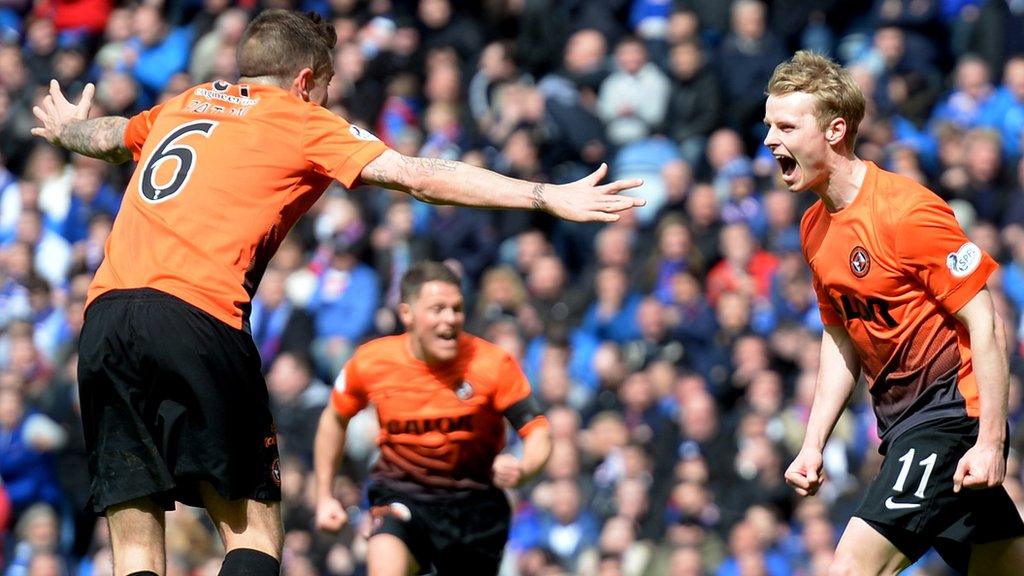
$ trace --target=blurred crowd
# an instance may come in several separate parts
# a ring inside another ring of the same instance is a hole
[[[1005,486],[1024,510],[1019,450],[1024,341],[1024,3],[1016,0],[773,0],[166,0],[0,0],[0,572],[4,576],[102,576],[112,572],[107,534],[88,509],[88,477],[76,393],[76,345],[88,286],[132,168],[65,154],[31,137],[32,111],[52,77],[71,95],[96,82],[95,114],[132,115],[203,81],[236,79],[235,44],[254,11],[275,6],[317,11],[332,21],[339,36],[328,106],[402,153],[462,160],[520,178],[559,183],[581,178],[606,161],[614,178],[644,177],[647,205],[606,226],[566,224],[537,213],[480,211],[423,204],[385,190],[332,188],[290,234],[264,277],[252,307],[252,333],[262,355],[282,443],[286,576],[363,574],[368,521],[362,482],[374,454],[375,416],[363,413],[350,425],[350,449],[337,488],[353,522],[338,538],[313,530],[312,439],[334,376],[356,345],[396,330],[397,281],[411,263],[428,257],[454,265],[464,277],[469,329],[518,357],[552,423],[555,450],[541,477],[513,495],[514,518],[503,574],[513,576],[572,574],[768,576],[823,574],[842,528],[880,461],[874,418],[864,389],[857,391],[825,451],[827,482],[819,496],[800,500],[784,484],[783,471],[800,445],[813,394],[821,325],[798,234],[799,217],[815,197],[788,193],[779,183],[774,159],[762,145],[763,90],[775,65],[802,47],[829,54],[849,67],[870,100],[856,150],[861,157],[922,182],[948,200],[969,237],[1002,264],[989,283],[1011,339],[1011,457]],[[219,569],[218,543],[201,511],[181,507],[168,515],[168,575],[214,575]],[[940,563],[926,555],[912,574],[946,574]]]

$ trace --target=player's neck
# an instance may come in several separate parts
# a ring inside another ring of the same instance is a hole
[[[250,84],[272,86],[288,90],[287,86],[282,85],[281,79],[275,76],[263,75],[264,76],[248,77],[240,77],[237,84]]]
[[[836,155],[833,159],[827,180],[815,192],[821,199],[829,212],[833,213],[844,209],[853,203],[860,191],[867,173],[867,167],[864,162],[855,156]]]
[[[423,345],[416,341],[415,337],[406,331],[406,349],[412,358],[430,366],[441,366],[451,361],[449,360],[441,360],[430,355]]]

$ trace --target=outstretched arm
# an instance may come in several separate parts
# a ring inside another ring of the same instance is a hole
[[[44,138],[52,144],[76,153],[114,163],[122,163],[132,158],[131,153],[124,144],[125,131],[129,120],[123,117],[111,116],[87,119],[95,89],[92,83],[86,85],[78,104],[73,104],[66,99],[56,80],[51,80],[49,94],[44,99],[40,106],[35,106],[32,111],[42,125],[32,129],[32,134]]]
[[[578,181],[562,185],[536,183],[507,177],[485,169],[455,161],[431,158],[408,157],[392,150],[388,150],[366,165],[359,176],[364,183],[404,191],[424,202],[488,208],[505,208],[542,210],[560,218],[575,221],[616,221],[620,216],[616,213],[645,204],[643,199],[624,196],[619,193],[642,185],[642,180],[617,181],[602,185],[598,184],[608,171],[604,164],[597,171]]]

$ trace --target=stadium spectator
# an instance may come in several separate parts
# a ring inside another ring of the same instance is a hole
[[[636,321],[637,309],[640,303],[640,295],[630,290],[629,279],[625,270],[616,267],[608,266],[600,270],[594,278],[595,301],[585,314],[581,324],[581,329],[591,332],[597,340],[608,341],[623,344],[639,336]]]
[[[573,33],[566,42],[560,69],[542,78],[538,86],[545,96],[558,99],[567,104],[578,102],[592,111],[595,106],[598,92],[604,80],[609,74],[606,60],[608,39],[598,30],[584,28]]]
[[[159,4],[143,3],[134,12],[132,23],[133,36],[126,41],[123,65],[130,70],[142,89],[144,106],[152,105],[173,75],[186,69],[192,40],[191,31],[182,27],[175,27],[167,19],[165,13]]]
[[[752,299],[767,299],[770,294],[771,279],[778,264],[777,258],[770,253],[760,249],[756,239],[746,223],[738,222],[724,226],[721,231],[719,245],[722,251],[722,260],[709,270],[707,277],[707,297],[712,306],[716,306],[721,295],[726,292],[736,291]]]
[[[659,128],[664,120],[669,98],[669,80],[656,65],[649,61],[646,48],[642,42],[635,38],[625,38],[615,48],[616,69],[601,84],[597,104],[598,115],[607,127],[607,138],[612,145],[621,146],[646,137]]]
[[[649,297],[642,273],[662,220],[682,218],[707,270],[720,261],[717,230],[721,203],[712,184],[725,165],[740,155],[753,161],[755,197],[760,195],[769,230],[756,240],[779,260],[767,301],[728,296],[713,307],[706,301],[704,270],[673,274],[664,320],[684,351],[678,368],[656,360],[645,371],[661,409],[678,425],[686,398],[728,385],[734,396],[716,407],[726,433],[746,417],[749,393],[759,406],[773,395],[760,394],[761,369],[744,389],[731,388],[734,365],[750,349],[761,358],[743,371],[765,364],[747,330],[767,341],[768,370],[783,380],[782,438],[769,417],[764,430],[778,447],[795,454],[802,442],[819,362],[821,317],[794,225],[814,198],[785,191],[769,149],[709,139],[707,165],[701,148],[688,176],[667,114],[663,139],[644,139],[620,156],[603,143],[604,125],[594,114],[597,90],[614,63],[607,52],[628,32],[643,37],[652,61],[674,79],[672,53],[696,54],[688,44],[698,42],[712,74],[734,2],[694,0],[666,3],[607,1],[450,2],[451,19],[466,21],[480,32],[480,51],[461,56],[452,48],[421,49],[436,32],[419,24],[415,3],[313,1],[306,5],[332,21],[350,69],[387,93],[380,102],[347,97],[345,104],[380,112],[364,121],[387,145],[407,156],[420,155],[427,106],[436,101],[458,117],[460,158],[527,181],[562,182],[606,159],[613,174],[642,174],[648,183],[639,191],[651,202],[637,219],[629,212],[611,226],[570,230],[538,212],[491,211],[498,252],[484,261],[479,285],[464,285],[473,331],[523,361],[533,385],[586,406],[554,406],[547,416],[561,425],[562,477],[578,479],[589,500],[595,465],[580,426],[601,411],[619,414],[618,389],[628,374],[619,346],[572,325],[551,329],[522,301],[526,272],[539,253],[560,259],[583,311],[595,306],[597,272],[608,265],[625,270],[634,294]],[[1021,17],[1014,2],[992,1],[769,2],[765,27],[787,45],[837,55],[868,97],[856,147],[861,157],[943,193],[968,237],[1002,264],[988,284],[997,310],[1006,322],[1010,342],[1010,433],[1020,440],[1017,402],[1024,337],[1013,254],[1022,243],[1015,225],[1023,222],[1015,87],[1022,50],[1013,32]],[[68,429],[68,443],[58,454],[63,497],[74,505],[59,510],[61,553],[70,574],[109,573],[111,556],[104,522],[93,534],[94,516],[83,508],[89,485],[84,450],[74,431],[74,357],[88,282],[102,261],[112,219],[104,210],[74,208],[79,182],[112,190],[117,204],[131,176],[128,165],[95,171],[88,160],[50,156],[46,163],[65,188],[39,206],[40,182],[24,169],[34,148],[31,107],[46,96],[25,67],[38,45],[47,54],[41,79],[57,78],[68,93],[77,95],[90,80],[98,85],[93,113],[129,116],[142,109],[139,84],[122,61],[138,3],[87,0],[36,2],[6,0],[0,8],[0,234],[10,239],[23,206],[56,214],[43,225],[62,236],[77,213],[71,262],[60,283],[51,284],[52,307],[66,318],[54,365],[46,366],[35,344],[25,284],[40,276],[31,258],[37,247],[18,242],[0,248],[0,376],[0,386],[31,389],[26,402]],[[430,255],[431,207],[396,193],[346,193],[336,186],[288,234],[270,267],[280,272],[293,313],[305,311],[325,259],[318,245],[332,236],[317,221],[343,198],[371,243],[364,259],[379,271],[381,304],[367,339],[396,330],[397,280],[410,264]],[[790,573],[826,573],[836,545],[802,539],[825,521],[839,534],[880,465],[875,418],[866,393],[856,392],[823,455],[828,481],[813,501],[792,496],[775,520]],[[365,539],[356,532],[369,523],[360,494],[375,445],[376,417],[368,411],[349,423],[350,448],[338,492],[355,525],[335,538],[313,535],[308,469],[286,449],[281,475],[300,479],[287,506],[288,557],[284,571],[335,574],[365,571]],[[654,544],[650,575],[669,573],[670,559],[712,575],[718,571],[729,526],[719,520],[730,494],[724,470],[709,475],[701,455],[678,449],[678,438],[657,439],[645,447],[657,478],[680,478],[704,488],[680,490],[701,519],[671,517]],[[160,97],[169,99],[195,82],[238,79],[232,34],[262,11],[286,4],[278,0],[212,0],[205,2],[164,2],[169,23],[191,29],[188,65],[202,64],[207,78],[172,75]],[[998,145],[968,143],[967,132],[948,122],[928,125],[944,90],[956,86],[956,61],[973,54],[983,57],[997,86],[977,125],[999,132]],[[221,563],[212,527],[196,512],[168,515],[168,574],[218,573]],[[488,94],[491,114],[499,116],[506,101],[538,118],[494,136],[474,112],[479,89],[466,83],[483,68],[498,69]],[[992,199],[999,208],[992,223],[978,217],[968,164],[990,171],[995,155],[1003,157]],[[549,550],[508,548],[503,574],[567,571]],[[1011,453],[1004,485],[1019,509],[1024,509],[1017,463]],[[341,117],[371,116],[344,110],[340,77],[329,85],[327,107]],[[515,264],[517,237],[526,231],[522,269],[504,270],[490,287],[483,279],[503,265]],[[929,554],[911,571],[946,574],[937,555]],[[514,491],[513,507],[527,509],[534,485]],[[376,243],[377,230],[390,227],[394,213],[396,243]],[[73,13],[92,28],[67,27],[60,12]],[[81,525],[72,541],[70,508],[81,508]],[[665,509],[668,498],[652,488],[651,503]],[[227,39],[217,43],[218,20],[229,28]],[[546,119],[561,108],[569,111],[555,123]],[[608,554],[607,570],[623,568]],[[268,271],[255,300],[276,272]],[[723,93],[719,112],[733,104]],[[734,328],[719,331],[716,316]],[[708,135],[725,125],[721,114]],[[530,95],[536,82],[544,98]],[[7,540],[7,558],[18,538]],[[294,351],[312,355],[307,344]]]
[[[316,378],[311,361],[300,352],[285,352],[277,356],[266,376],[272,411],[279,435],[283,438],[281,445],[283,450],[290,455],[303,461],[306,469],[312,468],[313,460],[313,444],[316,428],[316,421],[329,399],[329,388],[321,381]]]
[[[1024,57],[1017,56],[1007,61],[1002,73],[1002,84],[980,112],[979,125],[995,128],[999,132],[1004,156],[1008,159],[1018,158],[1021,153],[1021,141],[1024,136]]]
[[[981,122],[984,112],[991,104],[995,89],[990,80],[988,70],[983,60],[975,56],[963,56],[958,62],[955,72],[955,85],[951,93],[937,104],[929,122],[936,123],[947,122],[966,130],[976,127]]]
[[[665,122],[665,133],[679,145],[682,156],[692,166],[702,161],[704,145],[709,134],[719,124],[722,113],[722,99],[720,83],[715,71],[709,64],[700,42],[696,39],[688,39],[673,46],[670,53],[669,66],[672,82]]]
[[[728,124],[746,141],[753,135],[762,133],[759,127],[763,105],[761,94],[774,66],[784,59],[781,42],[767,26],[767,7],[759,0],[738,0],[730,6],[730,29],[719,47],[716,59],[723,90],[729,104],[725,111]]]
[[[279,354],[291,352],[304,353],[310,349],[315,335],[313,320],[305,310],[295,305],[288,296],[286,289],[287,272],[277,267],[271,266],[267,270],[253,299],[250,320],[250,324],[254,341],[259,350],[264,370],[269,370]]]
[[[338,371],[355,347],[372,329],[380,292],[379,280],[374,269],[362,261],[365,243],[359,238],[352,240],[340,235],[334,238],[329,247],[328,263],[319,275],[309,308],[314,320],[315,335],[314,350],[318,372],[326,377]]]

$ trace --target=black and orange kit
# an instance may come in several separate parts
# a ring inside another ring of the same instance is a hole
[[[867,383],[877,421],[884,463],[856,515],[871,523],[913,560],[933,545],[955,567],[963,567],[970,544],[1024,535],[1024,526],[1004,488],[953,493],[952,478],[959,460],[977,439],[980,404],[968,330],[954,315],[983,289],[998,264],[965,236],[947,203],[913,180],[884,171],[868,161],[865,180],[853,203],[838,212],[829,213],[820,200],[807,210],[800,225],[803,253],[811,268],[823,323],[844,327],[858,354],[862,374]]]
[[[97,512],[138,497],[150,496],[169,509],[175,500],[199,506],[198,482],[207,481],[226,498],[281,499],[277,439],[258,353],[248,332],[249,305],[267,264],[294,223],[317,200],[332,181],[353,187],[364,167],[387,149],[378,139],[324,109],[277,87],[216,82],[199,85],[129,120],[124,142],[138,163],[107,242],[104,259],[89,289],[86,317],[80,341],[79,376],[86,441],[90,456],[93,507]]]
[[[443,365],[430,365],[412,356],[408,334],[377,339],[358,348],[336,379],[331,402],[338,415],[348,419],[370,403],[376,407],[380,428],[377,444],[381,453],[371,472],[370,501],[376,510],[388,509],[374,529],[403,539],[423,569],[435,568],[438,574],[496,574],[508,533],[510,514],[507,498],[491,481],[491,465],[505,445],[506,420],[523,437],[549,424],[530,394],[530,384],[514,359],[495,345],[468,334],[460,335],[457,359]]]

